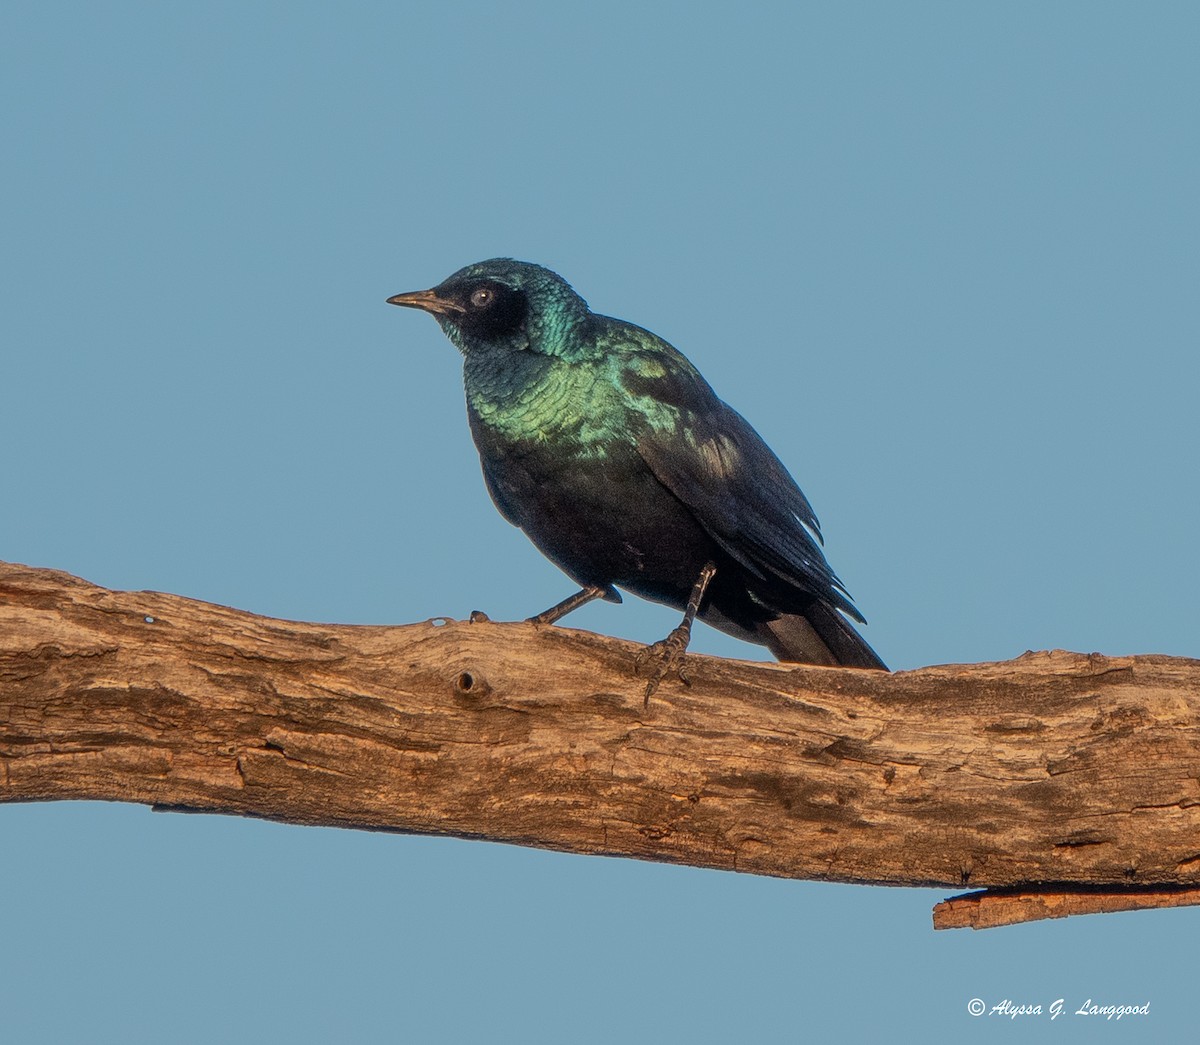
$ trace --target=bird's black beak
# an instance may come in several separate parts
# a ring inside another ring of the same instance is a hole
[[[439,297],[433,289],[429,290],[399,294],[387,299],[387,303],[400,306],[419,309],[433,314],[451,316],[464,313],[465,309],[456,302]]]

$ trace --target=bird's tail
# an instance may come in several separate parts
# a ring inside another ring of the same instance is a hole
[[[779,660],[831,666],[841,666],[887,670],[885,664],[851,625],[837,610],[820,602],[813,602],[802,614],[788,614],[756,626],[761,640]]]

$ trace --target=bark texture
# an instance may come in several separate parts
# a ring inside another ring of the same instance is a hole
[[[1037,920],[1059,918],[1080,914],[1109,913],[1156,908],[1200,905],[1200,888],[1131,888],[1123,891],[1045,889],[1041,891],[984,891],[951,898],[936,905],[933,911],[934,928],[988,928]]]
[[[160,593],[108,591],[63,573],[0,563],[0,800],[108,799],[254,816],[289,822],[468,836],[577,852],[628,856],[787,877],[882,884],[1021,888],[1041,894],[1079,886],[1113,895],[1151,887],[1200,887],[1200,662],[1183,658],[1042,652],[1000,663],[937,666],[893,674],[688,657],[689,686],[668,678],[645,709],[635,644],[558,627],[443,620],[393,627],[292,623]],[[958,900],[944,924],[973,924]]]

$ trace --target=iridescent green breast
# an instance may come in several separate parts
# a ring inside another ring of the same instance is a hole
[[[643,432],[679,430],[682,409],[677,397],[668,393],[684,374],[700,380],[687,361],[671,347],[642,329],[608,320],[599,337],[579,347],[573,355],[551,355],[530,351],[468,355],[464,371],[466,392],[474,423],[486,427],[490,445],[553,443],[558,456],[595,459],[606,458],[617,441],[635,447]]]

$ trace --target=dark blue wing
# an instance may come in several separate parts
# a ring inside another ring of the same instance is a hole
[[[622,383],[632,400],[639,430],[635,434],[640,455],[658,479],[694,516],[725,552],[751,572],[777,587],[781,584],[808,595],[817,595],[859,621],[863,621],[821,551],[819,524],[809,502],[781,462],[744,418],[720,400],[690,362],[663,341],[649,353],[634,351],[625,354]]]

